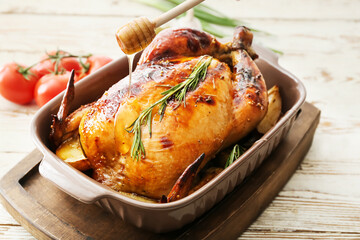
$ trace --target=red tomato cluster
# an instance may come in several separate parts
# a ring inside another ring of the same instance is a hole
[[[26,104],[35,99],[38,106],[42,106],[62,91],[65,90],[72,70],[75,70],[75,81],[79,81],[81,79],[94,72],[111,61],[113,60],[105,56],[93,56],[89,55],[83,56],[76,56],[64,51],[51,51],[41,58],[40,62],[30,67],[23,66],[16,63],[7,63],[0,71],[0,94],[8,100],[18,104]],[[81,61],[86,58],[85,62]]]

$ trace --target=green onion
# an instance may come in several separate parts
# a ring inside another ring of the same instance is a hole
[[[215,28],[212,27],[212,24],[222,26],[231,27],[235,27],[241,25],[248,25],[243,21],[236,19],[230,18],[218,11],[204,4],[200,4],[194,8],[194,16],[199,19],[202,25],[204,31],[208,32],[213,35],[217,37],[224,37],[229,35],[220,32]],[[141,3],[158,9],[164,12],[168,11],[173,8],[185,1],[183,0],[135,0]],[[266,35],[272,35],[265,31],[254,28],[249,28],[252,32],[265,34]],[[270,49],[277,53],[281,54],[281,51]],[[178,18],[185,16],[185,13],[178,16]]]

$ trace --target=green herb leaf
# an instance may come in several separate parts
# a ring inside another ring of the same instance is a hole
[[[280,54],[278,55],[283,55],[284,53],[280,50],[275,49],[271,48],[268,48],[275,53]]]
[[[233,148],[227,160],[224,168],[227,168],[229,166],[245,152],[245,149],[239,145],[237,143]]]
[[[141,126],[147,124],[148,124],[150,136],[151,137],[152,132],[151,128],[152,118],[152,112],[155,107],[160,104],[158,113],[160,116],[160,121],[163,119],[168,102],[170,98],[175,99],[178,103],[175,109],[179,107],[183,101],[186,108],[186,94],[187,92],[195,90],[199,83],[199,82],[204,80],[206,76],[208,68],[213,58],[207,55],[204,61],[205,55],[199,60],[186,80],[167,90],[161,93],[163,97],[144,110],[140,112],[138,118],[129,126],[124,129],[129,133],[134,133],[134,137],[133,142],[130,153],[132,158],[138,160],[143,157],[145,157],[145,150],[141,138]]]

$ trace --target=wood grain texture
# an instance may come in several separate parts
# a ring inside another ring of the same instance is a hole
[[[265,0],[223,1],[220,5],[217,0],[207,0],[206,4],[232,17],[243,18],[252,18],[297,19],[300,21],[307,20],[317,20],[321,21],[330,19],[349,20],[359,19],[360,11],[357,7],[360,1],[357,0],[328,1],[324,0],[307,0],[301,1],[297,0],[289,2],[285,0],[279,0],[272,2]],[[158,11],[134,1],[122,0],[105,0],[100,4],[95,0],[86,1],[84,0],[74,2],[70,0],[64,0],[59,2],[54,9],[53,2],[44,0],[38,0],[35,5],[33,2],[18,0],[14,0],[0,7],[0,12],[4,14],[25,14],[48,15],[52,14],[61,15],[89,15],[101,17],[112,16],[125,16],[144,15],[157,16]]]
[[[307,100],[322,110],[322,117],[310,151],[296,173],[270,207],[266,209],[259,219],[243,234],[242,239],[266,238],[271,239],[281,238],[314,239],[342,238],[353,239],[359,238],[360,221],[358,212],[360,199],[360,189],[355,183],[359,182],[360,168],[360,105],[358,105],[360,88],[360,70],[358,66],[360,57],[360,0],[275,0],[269,1],[263,0],[221,1],[207,0],[208,4],[229,15],[244,20],[252,26],[272,33],[272,35],[255,34],[255,38],[258,43],[283,51],[284,55],[280,56],[280,64],[302,80],[307,88]],[[113,34],[116,28],[136,16],[145,15],[149,17],[157,16],[160,12],[132,1],[123,0],[89,1],[47,1],[43,0],[33,1],[14,0],[0,2],[0,65],[15,60],[29,65],[38,60],[45,50],[61,48],[78,53],[90,52],[107,55],[116,58],[122,54],[118,48]],[[2,176],[34,148],[30,135],[29,123],[37,108],[33,103],[27,106],[18,106],[7,101],[0,97],[0,176]],[[5,212],[0,210],[0,234],[0,238],[11,239],[32,238],[27,232],[6,217]],[[323,207],[324,212],[312,211],[316,207]],[[228,28],[221,31],[232,32]]]

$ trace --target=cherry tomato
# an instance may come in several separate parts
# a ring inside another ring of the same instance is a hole
[[[40,78],[45,75],[50,73],[54,71],[54,63],[50,60],[46,60],[39,63],[32,68],[33,72]]]
[[[70,72],[66,72],[66,73],[58,75],[50,74],[43,76],[37,83],[35,87],[35,100],[38,106],[42,106],[53,98],[61,92],[66,89],[67,83],[70,77]]]
[[[0,92],[2,96],[8,100],[18,104],[25,104],[30,102],[33,100],[34,92],[35,85],[39,78],[30,70],[26,70],[24,66],[21,66],[15,63],[7,63],[0,71]]]
[[[46,54],[46,55],[42,56],[41,61],[31,69],[38,75],[39,79],[40,78],[45,75],[51,73],[56,72],[55,66],[56,64],[56,57],[60,58],[62,54],[63,55],[67,55],[68,54],[62,51],[51,51]],[[78,58],[72,57],[65,57],[60,59],[59,62],[57,72],[59,73],[66,71],[70,71],[74,69],[76,74],[80,73],[82,68],[81,65],[77,59]],[[49,57],[50,56],[55,57],[52,59],[48,59]]]
[[[77,78],[80,79],[96,71],[100,68],[112,61],[112,59],[106,56],[95,56],[97,55],[88,57],[85,63],[85,66],[89,69],[84,69],[82,74]]]
[[[104,56],[90,56],[87,60],[86,62],[90,64],[89,73],[90,74],[94,72],[105,65],[112,61],[112,59],[108,57]]]
[[[61,67],[65,69],[67,71],[72,72],[70,71],[74,70],[76,74],[81,73],[79,72],[83,69],[82,68],[78,60],[74,57],[69,57],[71,58],[63,58],[60,63]]]

